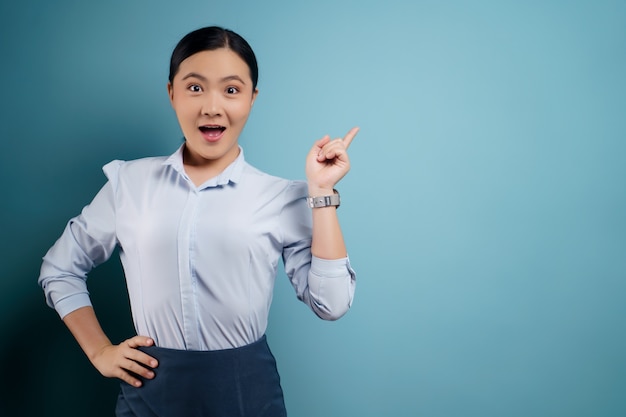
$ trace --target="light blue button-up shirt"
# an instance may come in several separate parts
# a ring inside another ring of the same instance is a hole
[[[115,248],[119,247],[129,293],[134,325],[138,334],[153,337],[157,346],[175,349],[198,350],[215,350],[244,346],[257,340],[265,333],[279,259],[283,259],[285,270],[299,298],[323,319],[336,320],[349,309],[354,295],[355,276],[348,259],[324,260],[311,255],[311,213],[306,203],[307,185],[301,181],[290,181],[265,174],[245,162],[243,153],[219,175],[197,188],[185,173],[182,160],[183,144],[173,156],[111,162],[103,168],[108,181],[80,215],[70,220],[63,234],[44,257],[39,282],[44,289],[47,301],[63,317],[78,308],[91,305],[86,284],[88,271],[111,257]]]

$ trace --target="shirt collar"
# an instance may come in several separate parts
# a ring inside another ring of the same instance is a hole
[[[236,183],[240,182],[244,168],[245,163],[244,152],[240,145],[239,148],[239,154],[235,160],[230,164],[218,175],[208,180],[197,188],[202,189],[206,188],[226,185],[230,183]],[[187,179],[188,179],[184,169],[183,160],[183,154],[185,143],[183,143],[176,151],[163,162],[163,166],[170,166],[182,176]]]

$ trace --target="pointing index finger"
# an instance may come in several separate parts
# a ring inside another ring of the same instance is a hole
[[[354,127],[344,136],[343,141],[346,149],[349,147],[352,141],[359,131],[361,129],[358,127]]]

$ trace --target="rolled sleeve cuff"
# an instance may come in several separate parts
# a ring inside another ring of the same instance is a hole
[[[314,311],[322,318],[326,320],[336,320],[344,315],[352,305],[355,290],[356,280],[356,276],[354,270],[350,267],[349,257],[332,260],[327,260],[318,258],[312,256],[309,280],[309,289],[312,299]]]
[[[82,307],[92,306],[89,295],[86,293],[80,293],[78,294],[74,294],[57,301],[54,305],[55,309],[61,318],[62,319],[68,314]]]
[[[355,279],[355,274],[350,265],[349,257],[330,260],[319,258],[315,256],[312,256],[311,263],[311,273],[319,277],[334,278],[345,277],[348,272],[353,280]]]

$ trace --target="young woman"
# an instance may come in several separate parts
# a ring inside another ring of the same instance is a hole
[[[55,308],[94,366],[105,376],[122,380],[116,411],[118,416],[286,416],[276,364],[264,337],[278,262],[281,257],[298,298],[308,305],[321,319],[334,320],[345,314],[352,302],[355,284],[336,212],[340,200],[334,186],[349,171],[348,146],[359,130],[355,127],[342,139],[323,138],[315,142],[306,158],[306,181],[290,181],[265,174],[247,164],[238,140],[257,96],[258,69],[255,55],[246,41],[236,33],[215,26],[190,32],[177,45],[171,57],[168,94],[186,141],[172,156],[110,162],[103,169],[109,180],[80,215],[70,220],[63,234],[44,258],[39,280],[49,305]],[[137,335],[116,345],[109,340],[98,323],[87,292],[86,277],[90,270],[110,257],[115,247],[119,246]]]

